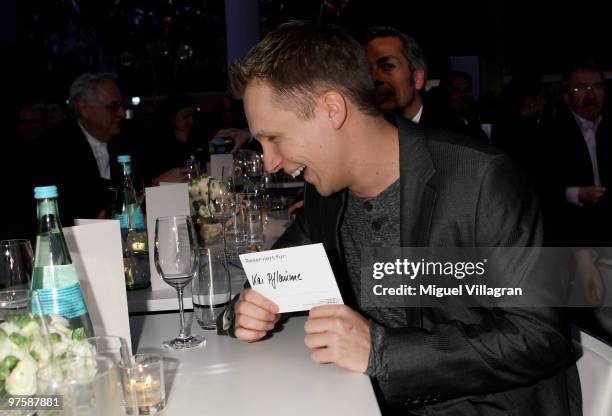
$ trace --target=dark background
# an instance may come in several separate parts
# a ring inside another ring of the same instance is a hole
[[[219,0],[3,0],[1,21],[2,63],[5,91],[12,100],[27,100],[28,96],[44,94],[65,97],[70,82],[82,71],[105,69],[119,72],[126,95],[162,95],[172,91],[197,92],[226,90],[225,3]],[[339,16],[327,13],[325,18],[343,24],[357,37],[370,24],[394,25],[417,39],[425,50],[432,79],[441,76],[449,67],[449,56],[478,55],[503,76],[526,70],[538,71],[543,74],[559,74],[572,57],[591,57],[605,69],[612,67],[612,56],[609,52],[612,36],[602,2],[584,1],[570,3],[517,0],[513,1],[491,0],[418,2],[399,0],[350,0]],[[262,36],[281,22],[297,18],[316,19],[322,2],[310,0],[259,0],[260,26]]]

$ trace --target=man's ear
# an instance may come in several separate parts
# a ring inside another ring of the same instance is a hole
[[[425,73],[424,69],[416,69],[413,73],[413,80],[415,89],[418,91],[422,90],[425,86]]]
[[[329,91],[324,94],[322,98],[323,107],[326,115],[332,124],[333,128],[340,129],[346,121],[347,115],[347,103],[345,97],[340,93],[333,91]]]
[[[77,113],[80,117],[87,118],[88,114],[89,107],[85,101],[80,100],[75,103]]]

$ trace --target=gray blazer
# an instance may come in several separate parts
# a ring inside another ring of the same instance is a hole
[[[564,324],[557,311],[545,308],[523,309],[482,309],[451,306],[442,308],[407,308],[404,328],[384,328],[382,359],[385,373],[375,379],[383,412],[431,415],[582,415],[580,386]],[[492,148],[451,132],[420,128],[404,120],[398,120],[400,140],[400,239],[403,247],[476,247],[537,246],[542,244],[542,228],[538,204],[528,186],[509,159]],[[304,211],[277,243],[278,247],[322,242],[325,246],[341,290],[348,304],[359,311],[361,305],[349,296],[340,231],[345,206],[346,190],[323,199],[311,185],[306,186]]]

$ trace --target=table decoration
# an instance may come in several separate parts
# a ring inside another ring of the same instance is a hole
[[[209,209],[209,183],[212,187],[214,200],[219,190],[218,181],[206,174],[202,174],[189,181],[188,186],[189,191],[190,213],[193,219],[197,229],[198,241],[201,246],[213,245],[220,242],[222,237],[222,225],[214,219]]]

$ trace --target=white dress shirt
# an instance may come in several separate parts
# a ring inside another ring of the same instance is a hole
[[[78,124],[81,129],[86,137],[89,144],[92,150],[97,163],[99,173],[101,178],[105,179],[110,180],[111,176],[109,156],[107,143],[97,139],[88,132],[79,122]]]
[[[419,124],[420,120],[422,116],[423,108],[422,104],[419,110],[415,116],[410,120],[416,124]]]
[[[597,120],[593,121],[581,117],[572,111],[572,113],[581,131],[589,152],[589,154],[593,171],[594,185],[597,186],[601,186],[601,182],[598,167],[596,143],[596,133],[602,118],[600,115]],[[579,200],[579,187],[574,186],[566,188],[566,199],[567,201],[577,205],[583,205]]]

